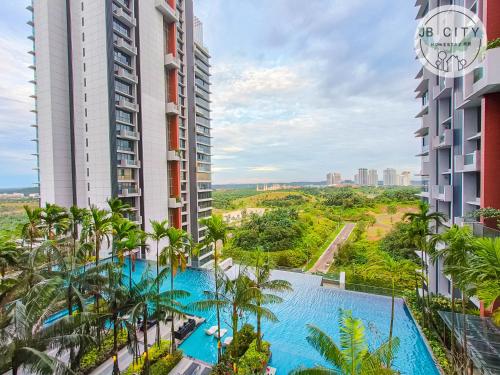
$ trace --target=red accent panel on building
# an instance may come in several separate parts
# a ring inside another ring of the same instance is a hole
[[[483,5],[483,22],[485,25],[487,32],[487,36],[489,41],[496,39],[500,37],[500,1],[496,0],[484,0]]]
[[[168,71],[168,102],[178,103],[178,76],[177,69],[172,69]]]
[[[175,11],[176,7],[176,0],[168,0],[168,3],[172,9],[173,8]]]
[[[174,56],[178,55],[177,54],[177,46],[176,42],[177,38],[177,30],[176,23],[172,23],[168,25],[167,34],[167,53],[171,53]]]
[[[178,120],[178,116],[173,116],[168,119],[169,128],[169,150],[178,150],[179,148],[179,131]]]
[[[481,161],[481,207],[491,207],[500,209],[500,93],[492,93],[485,96],[482,100],[482,128]]]

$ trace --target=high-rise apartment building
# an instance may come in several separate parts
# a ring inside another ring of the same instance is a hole
[[[358,171],[358,184],[362,186],[364,186],[368,185],[368,169],[366,168],[359,168]]]
[[[388,168],[383,171],[383,185],[386,186],[394,186],[398,185],[398,181],[397,174],[396,170],[392,168]]]
[[[377,170],[373,169],[370,169],[368,172],[368,179],[367,184],[371,186],[378,186],[378,174]]]
[[[327,180],[326,181],[328,186],[338,185],[341,184],[341,174],[337,172],[330,172],[332,173],[328,173],[326,177]]]
[[[500,48],[485,50],[482,66],[466,76],[454,79],[437,76],[422,68],[416,76],[418,83],[416,90],[418,98],[421,102],[421,109],[416,117],[421,119],[421,127],[414,133],[421,139],[421,173],[423,184],[422,199],[428,201],[433,211],[443,212],[448,217],[444,227],[449,227],[453,224],[462,224],[471,212],[482,207],[500,208],[500,56]],[[494,40],[500,37],[500,0],[463,0],[453,2],[468,8],[481,18],[486,28],[488,40]],[[447,296],[451,296],[451,284],[449,278],[441,272],[444,264],[440,261],[428,263],[429,287],[430,293],[438,293]],[[418,20],[430,10],[439,5],[448,5],[451,1],[418,0]],[[495,232],[484,227],[484,223],[473,223],[475,234],[488,233],[496,236]],[[437,232],[445,228],[432,228]]]
[[[401,174],[397,176],[398,178],[398,185],[401,186],[410,186],[411,184],[411,172],[407,171],[402,171]]]
[[[201,23],[193,16],[193,0],[34,0],[28,8],[32,12],[33,50],[35,77],[36,118],[38,163],[41,203],[49,202],[68,207],[72,205],[106,207],[106,199],[116,196],[132,206],[134,212],[128,217],[150,231],[150,221],[168,218],[171,225],[189,231],[196,241],[202,239],[204,232],[198,225],[198,218],[211,215],[210,73],[209,54],[203,43]],[[195,266],[211,260],[211,252],[207,250],[193,260]]]

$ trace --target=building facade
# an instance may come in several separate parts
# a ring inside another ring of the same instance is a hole
[[[337,172],[330,172],[332,173],[328,173],[326,177],[326,182],[328,186],[339,185],[342,183],[341,174]]]
[[[168,218],[170,225],[189,231],[195,240],[203,239],[203,228],[198,228],[198,218],[211,215],[209,53],[203,45],[201,25],[193,16],[193,0],[34,0],[28,8],[33,14],[29,24],[33,26],[33,62],[36,108],[37,150],[41,203],[54,203],[67,207],[75,204],[82,207],[95,206],[105,208],[110,197],[119,197],[134,209],[128,218],[150,231],[150,221]],[[197,264],[210,260],[211,254],[203,254],[203,259],[195,259]]]
[[[388,168],[383,171],[383,185],[386,186],[396,186],[398,183],[397,173],[395,169],[391,168]]]
[[[368,180],[367,184],[370,186],[378,186],[378,174],[377,170],[373,169],[370,169],[368,172]]]
[[[366,168],[360,168],[359,167],[357,177],[358,175],[358,184],[362,186],[364,186],[368,185],[368,169]]]
[[[416,92],[422,107],[416,117],[421,119],[421,127],[414,133],[421,141],[421,150],[417,156],[421,158],[421,176],[423,183],[422,199],[430,204],[432,210],[441,212],[446,215],[447,220],[443,228],[431,228],[437,232],[456,224],[462,224],[470,219],[470,213],[482,207],[500,208],[500,193],[499,189],[500,169],[500,112],[500,48],[486,50],[482,66],[466,76],[454,79],[437,76],[422,68],[415,77],[418,81]],[[500,2],[496,0],[463,0],[459,1],[417,0],[418,20],[436,6],[453,4],[467,7],[481,18],[486,28],[488,40],[500,38]],[[428,288],[430,292],[450,296],[452,291],[449,278],[442,273],[442,261],[428,263],[429,283]],[[485,232],[484,223],[474,223],[474,232]]]
[[[411,172],[407,171],[400,172],[402,173],[398,175],[398,185],[401,186],[410,186],[411,184]]]

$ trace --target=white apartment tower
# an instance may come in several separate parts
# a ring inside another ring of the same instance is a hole
[[[364,186],[368,185],[368,169],[364,168],[359,168],[358,171],[358,184],[362,186]]]
[[[383,182],[384,186],[395,186],[398,184],[397,173],[395,169],[391,168],[388,168],[383,171]]]
[[[368,185],[371,186],[378,186],[378,174],[377,170],[373,169],[370,169],[368,172]]]
[[[170,225],[187,230],[198,242],[203,236],[203,228],[198,228],[198,218],[211,215],[210,123],[209,54],[203,43],[201,23],[193,17],[193,0],[33,0],[28,9],[33,13],[29,24],[33,26],[33,62],[35,92],[38,165],[41,203],[49,202],[68,207],[72,205],[106,207],[106,200],[111,197],[119,197],[135,209],[129,218],[139,224],[146,232],[150,230],[150,220],[169,219]],[[198,266],[210,260],[212,255],[209,251],[192,261]]]

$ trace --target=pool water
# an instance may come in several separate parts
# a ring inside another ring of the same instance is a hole
[[[390,297],[386,297],[320,287],[321,278],[317,276],[300,274],[282,271],[273,271],[273,277],[287,280],[293,285],[293,292],[288,292],[282,295],[284,303],[271,306],[271,310],[276,314],[280,321],[276,323],[263,322],[264,339],[271,343],[272,357],[270,365],[277,368],[277,375],[285,375],[299,366],[329,365],[306,341],[307,331],[306,324],[310,323],[316,325],[339,342],[339,329],[338,325],[339,309],[352,310],[353,316],[362,320],[365,326],[370,348],[376,348],[387,338],[389,330],[391,301]],[[395,304],[394,335],[400,338],[400,347],[393,366],[403,374],[416,375],[438,375],[439,373],[429,352],[403,301],[398,299]],[[204,330],[216,324],[215,312],[197,312],[196,315],[203,316],[207,320],[179,347],[188,355],[210,363],[215,363],[217,358],[216,339],[205,334]],[[213,290],[213,279],[210,272],[189,269],[176,275],[174,288],[187,291],[192,294],[182,302],[188,303],[203,299],[203,290]],[[143,261],[136,261],[133,277],[137,281],[150,263],[151,272],[155,273],[154,263]],[[229,331],[224,337],[232,336],[227,313],[223,313],[221,325]],[[170,283],[166,281],[161,290],[168,290]],[[248,317],[247,321],[255,326],[254,317]],[[128,262],[123,273],[128,276]]]

